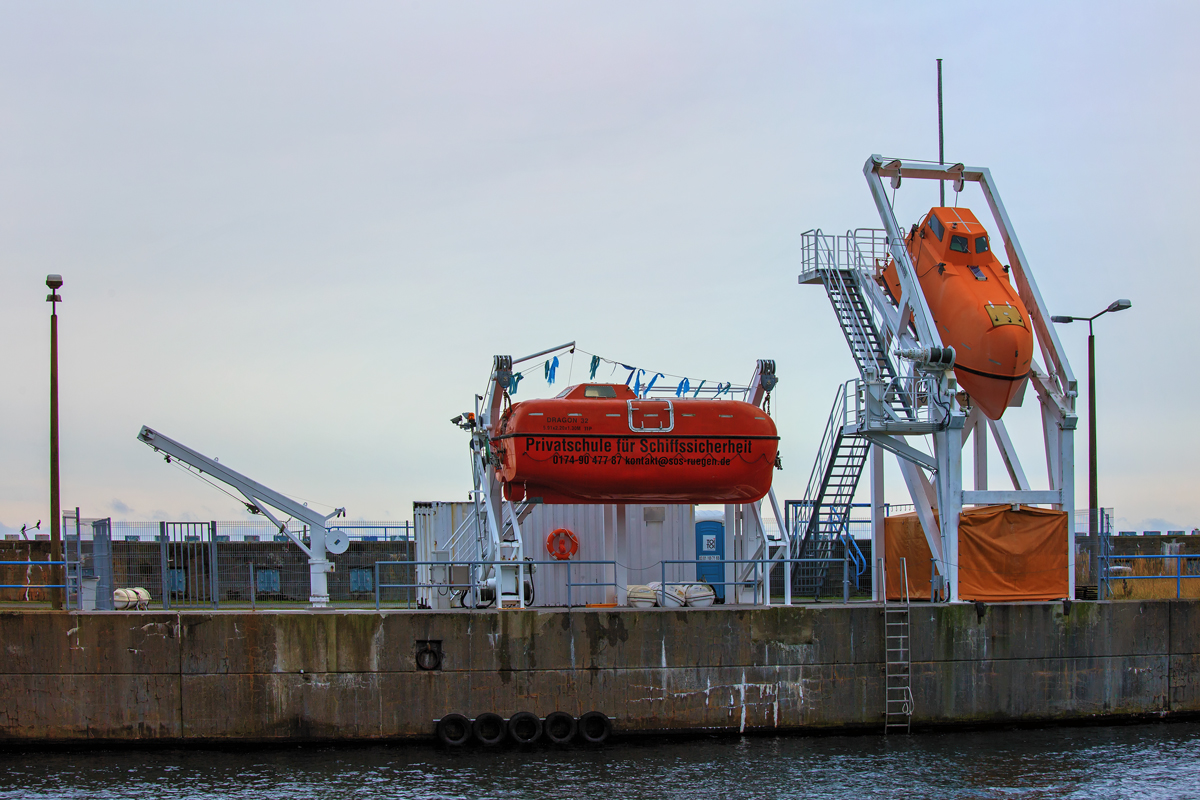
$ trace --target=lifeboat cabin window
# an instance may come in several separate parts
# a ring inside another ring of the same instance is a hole
[[[616,392],[614,387],[609,385],[590,385],[585,388],[584,397],[589,398],[616,398]]]
[[[975,239],[975,253],[981,253],[988,252],[989,250],[988,240],[986,236],[980,236]]]
[[[931,214],[928,221],[929,227],[937,237],[939,241],[942,241],[944,236],[945,230],[944,226],[937,217]]]
[[[963,253],[969,253],[967,238],[963,236],[953,235],[950,244],[950,250]]]

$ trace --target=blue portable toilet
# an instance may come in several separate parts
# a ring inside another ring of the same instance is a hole
[[[724,553],[725,527],[723,522],[715,520],[700,520],[695,524],[697,561],[696,576],[697,582],[705,582],[712,586],[718,601],[723,602],[725,598],[725,576]]]

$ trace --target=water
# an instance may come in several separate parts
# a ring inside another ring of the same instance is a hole
[[[1069,728],[913,735],[909,737],[778,737],[714,738],[614,743],[598,750],[446,751],[427,745],[281,748],[230,751],[180,750],[57,752],[0,752],[0,798],[114,799],[119,798],[230,798],[237,800],[424,798],[602,798],[606,800],[640,800],[644,798],[859,798],[863,797],[952,798],[1200,798],[1200,723],[1167,723],[1121,727]]]

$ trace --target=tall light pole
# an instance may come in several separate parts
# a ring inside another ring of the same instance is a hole
[[[47,275],[46,284],[51,291],[46,300],[52,304],[51,327],[50,404],[50,444],[51,562],[62,562],[63,554],[61,534],[61,522],[59,467],[58,386],[57,305],[63,299],[56,292],[63,284],[62,276],[55,274]],[[52,585],[65,585],[65,569],[61,566],[53,566],[50,571]],[[54,588],[50,590],[51,607],[57,611],[63,608],[63,589]]]
[[[1106,313],[1129,309],[1132,304],[1128,299],[1117,299],[1105,309],[1089,317],[1065,316],[1052,316],[1053,323],[1070,323],[1076,321],[1087,321],[1089,326],[1088,345],[1089,467],[1089,560],[1092,579],[1098,583],[1099,545],[1099,510],[1097,476],[1097,431],[1096,408],[1095,367],[1095,345],[1093,327],[1094,320]]]

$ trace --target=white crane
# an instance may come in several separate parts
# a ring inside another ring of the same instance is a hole
[[[345,508],[338,508],[333,513],[324,516],[295,501],[244,476],[144,425],[138,435],[139,440],[165,455],[168,462],[173,458],[230,486],[246,498],[247,508],[265,516],[309,557],[310,573],[310,602],[314,608],[326,607],[329,600],[327,574],[333,571],[333,564],[326,557],[326,553],[339,554],[345,552],[349,543],[347,534],[341,530],[329,531],[327,524],[332,518],[345,516]],[[310,537],[307,545],[272,514],[269,508],[303,521],[309,526]]]

